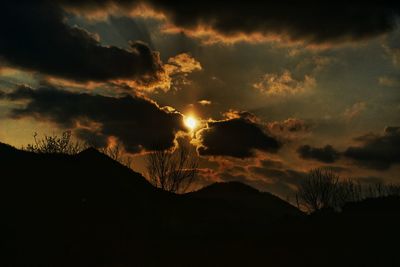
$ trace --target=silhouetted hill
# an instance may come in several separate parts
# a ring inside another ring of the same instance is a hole
[[[269,193],[265,193],[240,183],[218,183],[185,195],[176,195],[156,189],[141,175],[122,165],[94,149],[88,149],[76,155],[38,154],[19,150],[4,144],[0,144],[0,205],[2,217],[0,229],[5,255],[0,261],[1,266],[257,266],[261,265],[280,266],[396,266],[397,257],[392,256],[393,248],[385,243],[388,236],[395,241],[399,235],[399,199],[380,199],[348,204],[340,214],[333,212],[316,216],[306,216],[294,207]],[[378,212],[390,206],[383,217]]]
[[[2,209],[4,213],[3,230],[7,229],[7,248],[17,254],[8,254],[21,264],[57,262],[61,258],[78,259],[84,264],[96,258],[103,262],[98,253],[113,258],[117,252],[126,255],[128,249],[151,246],[153,239],[162,239],[209,236],[225,236],[229,233],[239,233],[244,236],[248,230],[247,224],[262,225],[270,224],[280,216],[272,211],[249,209],[254,203],[245,199],[236,205],[218,200],[205,201],[199,197],[179,196],[156,189],[139,174],[125,167],[94,149],[88,149],[76,155],[48,154],[38,154],[18,150],[6,145],[0,145],[0,152]],[[252,192],[261,197],[259,192],[246,186],[237,184]],[[268,195],[275,204],[276,199]],[[200,196],[198,192],[192,195]],[[232,187],[231,183],[226,188]]]
[[[239,182],[228,182],[224,183],[214,183],[199,190],[190,194],[194,196],[204,198],[239,198],[257,195],[260,193],[258,190],[247,185]]]
[[[378,215],[387,214],[393,214],[400,213],[400,205],[399,207],[400,200],[400,196],[387,196],[389,197],[369,198],[364,200],[360,202],[347,203],[343,209],[343,214],[364,214],[369,215],[374,214]]]
[[[5,158],[6,156],[8,160],[9,159],[12,157],[17,156],[21,156],[24,154],[23,151],[21,151],[7,144],[0,142],[0,155],[1,155]]]
[[[0,153],[1,179],[0,183],[1,205],[4,217],[3,224],[8,237],[7,245],[15,254],[7,255],[16,259],[19,264],[34,265],[41,262],[50,264],[64,258],[82,261],[83,266],[99,257],[100,251],[107,250],[107,255],[115,253],[116,249],[124,249],[122,243],[132,241],[135,237],[139,239],[145,239],[147,232],[153,233],[162,217],[156,210],[165,194],[155,190],[141,175],[132,171],[93,149],[86,150],[79,154],[73,156],[56,154],[36,154],[18,150],[2,145]]]
[[[238,182],[229,182],[225,183],[215,183],[205,187],[195,192],[186,195],[199,199],[226,202],[237,207],[241,206],[244,210],[250,211],[252,210],[256,212],[271,216],[281,217],[286,216],[299,216],[304,215],[297,208],[268,192],[261,192],[245,184]]]

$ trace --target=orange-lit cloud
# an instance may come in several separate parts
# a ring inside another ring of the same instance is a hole
[[[202,70],[202,67],[199,61],[198,61],[190,55],[186,53],[182,53],[168,59],[168,63],[162,65],[162,69],[159,70],[155,75],[145,76],[140,80],[131,80],[121,79],[112,82],[121,86],[127,85],[132,90],[136,90],[144,92],[153,92],[159,90],[166,92],[170,90],[172,85],[175,83],[181,83],[186,84],[191,82],[187,79],[187,75],[193,72]]]
[[[109,136],[114,136],[122,142],[129,153],[139,153],[145,150],[156,150],[167,149],[174,146],[175,136],[179,131],[186,131],[183,122],[183,116],[176,111],[170,112],[161,108],[154,102],[144,98],[136,96],[115,97],[84,93],[75,93],[48,86],[44,86],[35,89],[25,86],[21,86],[14,91],[2,94],[1,98],[11,101],[23,101],[27,102],[12,109],[9,115],[12,118],[33,118],[39,121],[45,121],[53,123],[61,128],[75,130],[81,140],[91,141],[95,139],[103,145]]]
[[[212,104],[212,101],[203,99],[204,100],[199,100],[198,103],[203,106],[207,106]]]
[[[165,67],[170,75],[185,73],[190,73],[194,71],[197,71],[202,70],[202,67],[199,61],[198,61],[190,55],[186,53],[181,53],[183,54],[179,54],[174,57],[169,58],[168,62],[169,63],[165,65]]]
[[[165,23],[161,29],[162,32],[168,34],[185,34],[185,35],[198,40],[205,45],[223,44],[232,45],[239,42],[257,43],[272,42],[280,42],[285,41],[291,44],[303,44],[300,41],[296,42],[290,41],[284,36],[273,34],[265,35],[261,33],[250,33],[252,34],[240,33],[240,32],[227,35],[222,34],[209,27],[205,25],[200,25],[193,29],[191,27],[190,29],[178,27],[170,23]]]
[[[162,12],[155,9],[145,3],[140,3],[132,1],[132,3],[125,3],[124,5],[120,5],[111,1],[110,1],[104,5],[95,6],[91,5],[86,6],[83,4],[78,7],[73,5],[64,4],[63,7],[66,12],[79,16],[85,17],[87,19],[91,21],[98,21],[107,20],[111,16],[119,16],[134,17],[151,18],[161,20],[165,20],[167,19],[166,15]]]
[[[351,2],[332,4],[328,10],[323,3],[304,3],[297,5],[289,1],[278,2],[266,1],[248,1],[245,5],[226,1],[215,2],[211,5],[201,1],[190,3],[190,8],[183,8],[182,3],[156,0],[149,0],[115,1],[111,0],[91,2],[60,1],[65,10],[94,19],[106,19],[109,15],[150,17],[159,19],[164,21],[166,32],[184,32],[190,36],[202,39],[206,43],[213,43],[217,42],[232,43],[240,41],[261,42],[276,40],[287,42],[300,42],[317,46],[321,46],[361,41],[379,36],[391,31],[396,27],[395,19],[399,14],[398,6],[387,2],[379,3],[372,2],[361,5]]]
[[[363,112],[365,111],[367,107],[367,103],[363,102],[358,102],[354,104],[351,107],[347,108],[343,114],[344,118],[348,121],[349,121],[357,117]]]
[[[5,66],[1,66],[0,64],[0,75],[3,76],[9,76],[17,74],[20,71],[18,70],[17,69]]]
[[[386,76],[382,76],[378,78],[378,81],[380,85],[388,87],[393,87],[400,86],[400,79],[396,78],[397,77]]]
[[[56,77],[48,76],[43,77],[43,81],[58,87],[78,88],[80,88],[84,87],[85,89],[92,90],[103,85],[104,85],[104,83],[92,81],[84,82],[77,82],[72,80],[64,79]]]
[[[260,81],[253,84],[253,87],[261,92],[266,94],[270,96],[286,96],[302,94],[306,93],[315,88],[316,84],[316,80],[314,77],[307,75],[304,76],[303,80],[299,80],[294,78],[292,74],[289,70],[285,70],[280,74],[272,73],[268,73],[263,76]]]

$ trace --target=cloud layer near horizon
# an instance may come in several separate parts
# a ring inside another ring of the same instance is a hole
[[[298,155],[303,159],[314,160],[326,163],[333,163],[339,160],[339,158],[343,156],[349,160],[353,161],[360,166],[364,168],[373,169],[382,171],[387,170],[394,165],[400,163],[400,153],[398,148],[400,145],[400,127],[392,127],[390,126],[385,128],[382,133],[370,133],[354,138],[354,139],[358,144],[347,147],[343,152],[341,152],[329,145],[322,147],[313,147],[309,145],[300,146],[297,150]]]
[[[80,138],[90,143],[96,142],[104,146],[110,136],[118,138],[124,145],[127,152],[132,153],[138,153],[144,150],[161,150],[173,147],[176,133],[180,131],[185,131],[182,120],[182,115],[177,112],[172,112],[162,109],[152,101],[139,97],[132,96],[112,97],[82,93],[74,93],[52,87],[42,87],[34,89],[25,86],[21,86],[10,93],[3,93],[1,97],[13,101],[27,101],[25,106],[11,109],[10,117],[17,118],[32,117],[38,120],[49,121],[65,129],[73,129]]]

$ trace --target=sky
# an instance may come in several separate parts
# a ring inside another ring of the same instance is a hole
[[[341,177],[356,179],[362,183],[400,183],[400,163],[400,5],[387,1],[373,3],[350,1],[325,4],[315,1],[293,3],[289,1],[250,1],[243,2],[221,1],[217,3],[150,0],[46,1],[6,1],[0,3],[0,141],[19,147],[31,143],[34,131],[41,135],[71,131],[75,139],[105,147],[121,143],[126,153],[133,158],[133,169],[145,173],[145,155],[155,150],[174,149],[181,144],[191,145],[200,156],[198,186],[224,181],[240,181],[285,198],[293,197],[297,185],[311,168],[329,168],[339,173]],[[193,129],[184,123],[190,117],[197,123]]]

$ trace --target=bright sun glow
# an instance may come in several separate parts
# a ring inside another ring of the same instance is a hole
[[[198,124],[198,122],[194,117],[190,116],[189,116],[184,119],[184,122],[187,128],[191,129],[189,130],[194,130],[197,126]]]

